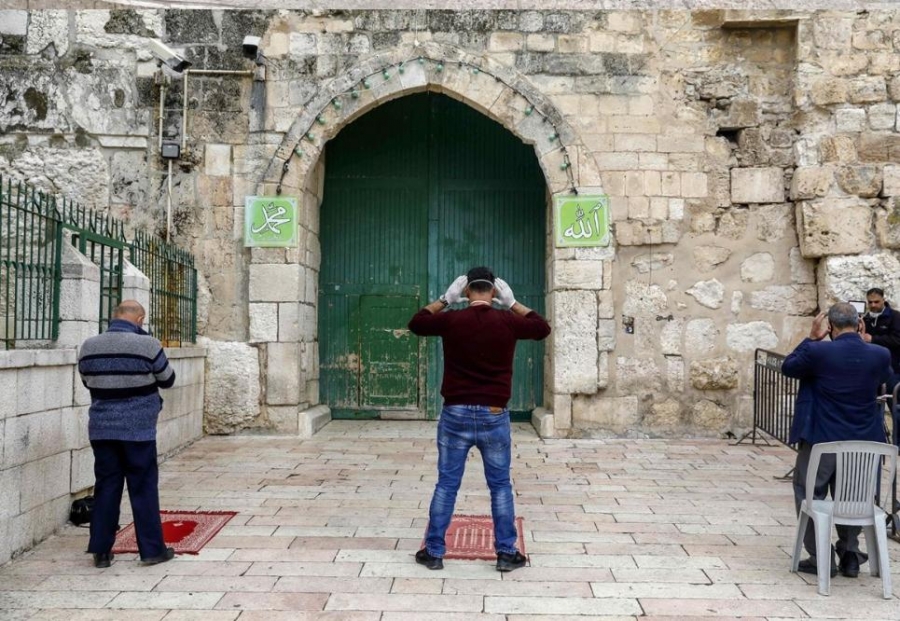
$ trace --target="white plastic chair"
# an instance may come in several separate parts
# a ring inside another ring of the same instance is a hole
[[[862,527],[865,534],[871,576],[882,576],[884,599],[891,599],[891,587],[885,513],[875,502],[876,491],[881,472],[881,457],[888,457],[890,471],[888,480],[892,480],[897,464],[898,449],[895,445],[866,441],[842,441],[816,444],[812,448],[807,474],[806,497],[801,504],[792,559],[792,572],[797,572],[805,533],[809,519],[813,520],[816,543],[818,594],[829,595],[832,556],[831,545],[832,528],[836,524]],[[834,498],[830,500],[814,500],[813,496],[819,464],[822,454],[835,454],[836,461]]]

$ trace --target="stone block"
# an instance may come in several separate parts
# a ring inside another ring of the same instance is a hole
[[[869,162],[877,164],[887,162],[896,162],[900,161],[900,135],[893,132],[880,132],[876,133],[864,133],[859,135],[855,145],[856,153],[860,162]]]
[[[0,10],[0,35],[23,36],[27,34],[28,30],[28,25],[29,11],[23,10]]]
[[[731,250],[727,248],[713,245],[703,245],[694,247],[692,252],[696,269],[701,272],[708,272],[712,271],[719,265],[727,261],[731,254]]]
[[[789,257],[791,276],[791,281],[796,284],[815,284],[816,280],[815,267],[815,262],[803,258],[799,246],[791,248]]]
[[[687,322],[685,328],[685,353],[689,356],[700,356],[708,354],[714,350],[720,333],[715,321],[708,318],[702,318],[698,319],[693,319]]]
[[[69,493],[71,460],[69,451],[63,451],[34,461],[30,461],[21,466],[20,511],[25,512],[63,496],[68,497]]]
[[[877,197],[882,189],[882,175],[880,167],[869,165],[845,166],[838,168],[835,176],[839,186],[845,193],[865,197]]]
[[[816,80],[811,84],[809,92],[811,100],[817,105],[822,106],[847,102],[848,96],[848,86],[846,81],[842,79],[829,77]]]
[[[0,395],[18,395],[17,383],[18,373],[15,368],[0,368]],[[13,398],[4,398],[0,400],[0,429],[2,429],[2,420],[17,415],[17,400]],[[0,452],[0,462],[2,462],[2,452]],[[0,437],[0,446],[2,446],[2,437]]]
[[[93,469],[94,463],[93,450],[89,447],[71,451],[71,468],[69,494],[77,494],[91,488],[95,482]]]
[[[298,303],[289,302],[276,305],[278,308],[278,341],[283,342],[301,341],[300,317],[302,304]]]
[[[249,302],[295,302],[301,300],[301,296],[305,295],[304,267],[294,264],[252,264],[249,268]]]
[[[834,172],[832,167],[828,166],[811,166],[809,167],[800,167],[795,170],[792,180],[790,194],[791,199],[795,200],[802,199],[811,199],[823,197],[827,195],[834,179]]]
[[[738,387],[738,364],[733,358],[727,357],[697,360],[690,363],[690,383],[696,390],[730,390]]]
[[[209,176],[231,176],[231,163],[232,147],[228,144],[208,144],[205,145],[204,168],[204,173]]]
[[[615,317],[614,295],[611,290],[597,291],[597,297],[598,319],[610,319]]]
[[[286,306],[273,303],[250,303],[248,312],[249,316],[249,342],[253,343],[279,341],[278,324],[278,318],[279,306]]]
[[[554,425],[556,429],[563,430],[571,429],[572,423],[572,396],[567,394],[554,394],[550,396],[550,402],[551,412],[554,418]]]
[[[822,162],[843,162],[852,163],[856,161],[858,157],[856,142],[851,136],[827,136],[822,138],[819,143],[819,150]]]
[[[599,351],[614,351],[616,344],[616,321],[612,319],[598,319],[597,342]]]
[[[884,78],[880,76],[873,76],[869,77],[862,77],[852,80],[849,85],[848,92],[849,98],[852,103],[858,104],[880,102],[885,100],[887,96],[886,84]]]
[[[880,103],[869,106],[868,111],[869,127],[873,130],[893,130],[896,124],[897,112],[897,105],[893,103]]]
[[[669,398],[664,401],[653,403],[650,407],[650,411],[646,414],[643,420],[643,427],[653,431],[671,431],[676,429],[683,424],[682,417],[682,406],[677,400]]]
[[[792,204],[788,203],[783,204],[761,205],[751,207],[751,214],[756,226],[756,236],[758,240],[769,242],[780,240],[787,234],[794,236],[794,209]]]
[[[893,197],[885,201],[883,207],[877,210],[875,215],[876,231],[879,245],[883,248],[894,249],[900,249],[900,197]]]
[[[900,300],[900,262],[892,252],[879,252],[881,253],[856,256],[839,256],[829,257],[819,262],[818,274],[820,308],[825,308],[838,301],[865,299],[865,292],[872,287],[884,288],[886,299],[893,301]]]
[[[58,409],[71,406],[73,397],[73,376],[71,367],[67,366],[57,367],[37,367],[23,368],[18,371],[16,401],[16,410],[19,415]],[[53,387],[53,390],[36,390],[35,386]],[[11,399],[11,394],[6,397]]]
[[[616,359],[615,373],[616,377],[616,389],[626,394],[642,394],[648,392],[658,392],[661,388],[661,374],[653,358],[630,358],[621,356]]]
[[[100,276],[99,267],[75,249],[71,244],[67,243],[62,246],[62,280],[60,288],[60,320],[65,321],[99,321],[99,307],[98,303],[100,292]]]
[[[668,305],[668,298],[663,289],[658,285],[649,285],[641,280],[634,279],[625,282],[625,296],[622,308],[622,313],[631,317],[644,316],[654,316],[667,313]]]
[[[767,282],[772,280],[775,275],[775,264],[774,259],[770,253],[766,252],[752,254],[741,263],[741,279],[743,282],[754,283]]]
[[[851,133],[863,131],[866,127],[866,114],[865,110],[858,108],[842,108],[835,111],[834,116],[837,133]]]
[[[300,346],[296,343],[270,343],[267,348],[266,379],[266,403],[270,405],[278,405],[299,404],[301,395],[300,376]]]
[[[603,288],[603,261],[586,261],[575,260],[571,261],[554,261],[553,266],[553,290],[582,289],[598,290]]]
[[[495,32],[489,36],[488,43],[488,50],[494,52],[520,51],[523,47],[524,43],[524,38],[522,34],[514,32]]]
[[[680,356],[682,353],[682,335],[684,328],[684,319],[678,318],[664,324],[660,332],[660,353],[666,356]]]
[[[597,427],[618,434],[624,433],[637,427],[640,422],[640,416],[637,396],[618,397],[584,396],[578,395],[573,398],[572,415],[574,427]]]
[[[684,361],[682,357],[678,356],[666,356],[666,384],[669,391],[675,393],[680,393],[684,391]]]
[[[872,214],[871,208],[857,199],[833,199],[826,201],[803,201],[798,203],[797,211],[798,234],[802,255],[806,258],[815,258],[832,255],[857,254],[866,250],[871,246],[872,240],[871,228]]]
[[[267,405],[266,412],[270,427],[276,432],[282,434],[297,435],[299,430],[299,413],[297,405],[281,406]]]
[[[207,340],[203,342],[208,349],[207,357],[204,407],[205,415],[204,426],[207,433],[216,434],[229,433],[245,427],[259,415],[260,383],[258,349],[243,342],[227,342]]]
[[[770,323],[762,321],[755,321],[746,323],[733,323],[728,325],[726,329],[726,343],[729,349],[739,352],[750,352],[757,348],[771,349],[777,346],[778,338]]]
[[[713,309],[717,309],[721,307],[724,297],[724,285],[715,278],[705,281],[699,281],[686,291],[686,294],[694,297],[697,302],[703,306]]]
[[[12,468],[0,469],[0,523],[20,513],[20,495],[22,467]],[[0,423],[0,429],[2,429],[2,423]]]
[[[552,294],[554,313],[554,325],[552,350],[554,359],[553,370],[554,374],[552,391],[556,393],[577,393],[592,394],[597,391],[598,373],[598,353],[597,342],[594,336],[598,324],[596,296],[592,291],[560,291]]]
[[[717,433],[725,431],[729,424],[730,418],[727,410],[715,402],[707,399],[703,399],[695,403],[692,408],[690,414],[690,422],[696,429]]]
[[[776,167],[768,167],[764,168],[731,168],[731,202],[736,203],[778,203],[785,200],[783,169]]]
[[[330,409],[324,405],[319,405],[314,407],[304,410],[299,413],[298,436],[302,438],[310,438],[332,420]]]
[[[535,430],[541,438],[550,438],[559,437],[558,427],[556,423],[554,414],[542,408],[537,408],[532,412],[531,423]]]
[[[685,198],[704,198],[708,196],[708,189],[707,176],[705,173],[683,172],[681,175],[681,195]]]
[[[883,169],[883,179],[882,196],[891,197],[900,196],[900,165],[896,164],[886,164]]]

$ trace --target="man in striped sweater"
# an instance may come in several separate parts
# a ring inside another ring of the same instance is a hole
[[[175,376],[160,342],[141,329],[146,315],[144,309],[137,301],[127,300],[116,306],[107,331],[86,340],[79,351],[78,364],[83,384],[90,390],[89,435],[95,462],[94,506],[90,526],[90,539],[87,552],[93,553],[95,567],[109,567],[113,557],[112,550],[118,525],[121,500],[125,481],[127,481],[140,557],[145,564],[161,563],[174,558],[174,548],[164,546],[159,508],[156,427],[162,404],[158,389],[172,387]]]

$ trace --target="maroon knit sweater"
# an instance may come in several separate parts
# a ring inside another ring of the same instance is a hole
[[[475,305],[462,310],[432,313],[425,309],[420,310],[409,322],[408,327],[417,336],[442,336],[444,356],[444,373],[441,391],[445,405],[480,405],[505,408],[510,398],[513,363],[516,341],[520,339],[541,340],[549,335],[550,327],[546,320],[534,311],[523,317],[512,312],[499,310],[486,305]]]

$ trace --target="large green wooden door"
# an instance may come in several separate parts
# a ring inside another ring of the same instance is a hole
[[[543,311],[546,202],[544,181],[533,151],[499,125],[465,105],[442,95],[417,93],[383,105],[355,121],[327,146],[325,186],[320,228],[322,255],[319,309],[319,337],[322,399],[336,418],[363,417],[435,418],[440,407],[441,347],[439,339],[419,339],[406,331],[406,324],[414,311],[439,296],[454,278],[474,265],[487,265],[509,282],[520,302]],[[528,412],[541,404],[543,343],[521,342],[517,348],[511,411]]]

